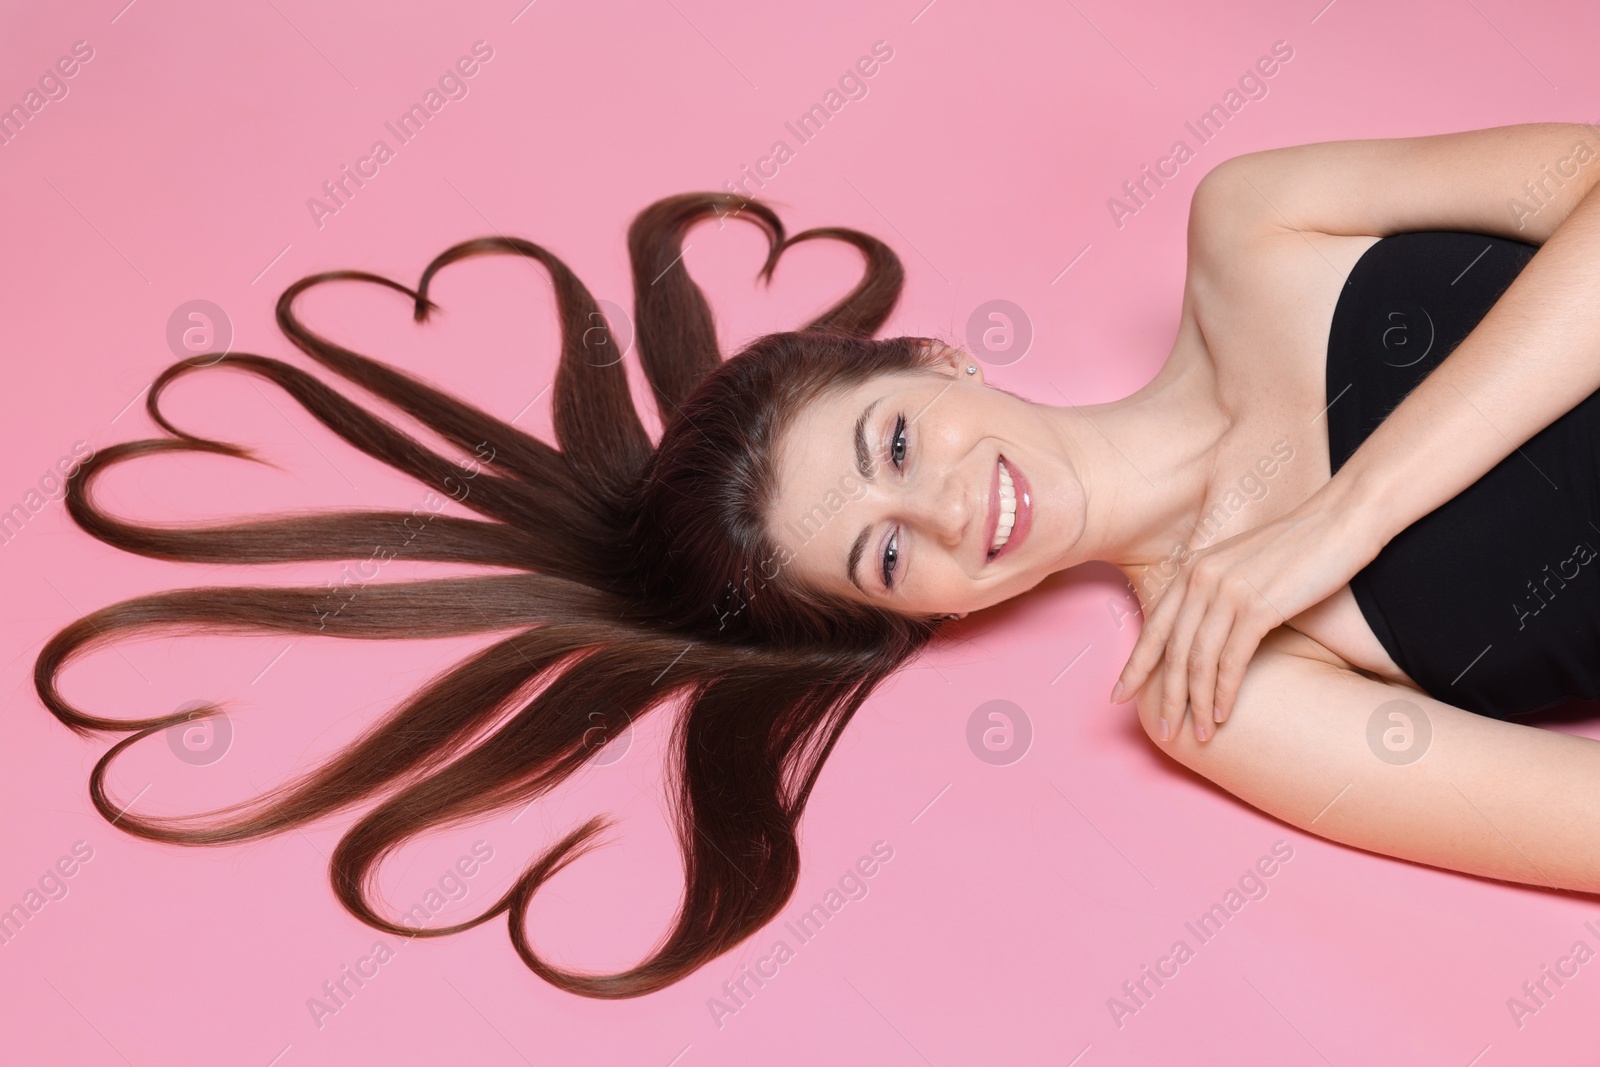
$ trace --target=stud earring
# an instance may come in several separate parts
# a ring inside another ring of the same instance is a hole
[[[977,373],[977,369],[975,365],[968,365],[966,368],[966,373],[969,375],[973,375]]]

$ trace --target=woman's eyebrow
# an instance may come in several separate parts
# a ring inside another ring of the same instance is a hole
[[[865,426],[871,415],[883,398],[879,397],[867,405],[854,424],[853,440],[857,469],[866,480],[872,481],[875,465],[865,437]],[[854,586],[863,593],[867,592],[857,576],[859,566],[871,528],[863,528],[854,541],[847,558],[847,577]]]
[[[872,412],[881,401],[881,397],[868,404],[854,424],[854,447],[857,467],[862,476],[869,481],[873,479],[873,469],[875,465],[865,439],[865,426]]]

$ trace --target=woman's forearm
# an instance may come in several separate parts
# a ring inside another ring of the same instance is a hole
[[[1600,388],[1600,186],[1594,188],[1574,207],[1476,327],[1373,431],[1332,479],[1307,504],[1354,521],[1351,534],[1366,541],[1372,557],[1397,533],[1461,492],[1530,438]]]

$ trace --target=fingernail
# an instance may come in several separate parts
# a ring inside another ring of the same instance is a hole
[[[1197,730],[1198,739],[1202,741],[1206,740],[1209,735],[1209,731],[1204,723],[1199,723]]]
[[[1213,709],[1213,716],[1216,723],[1221,723],[1225,720],[1226,714],[1223,708],[1218,706]]]
[[[1110,702],[1115,703],[1120,703],[1123,695],[1123,687],[1120,678],[1115,684],[1110,696]]]
[[[1163,719],[1161,721],[1161,731],[1160,731],[1162,740],[1165,741],[1170,739],[1170,725],[1167,720]]]

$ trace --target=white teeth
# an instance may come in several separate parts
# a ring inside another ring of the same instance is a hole
[[[1017,505],[1013,480],[1003,461],[999,463],[999,482],[1000,510],[994,539],[990,552],[996,552],[1007,543],[1015,523]]]

